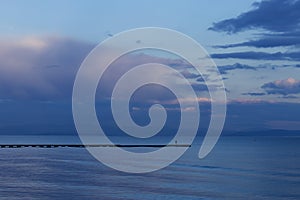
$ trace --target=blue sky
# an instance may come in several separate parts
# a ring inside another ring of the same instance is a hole
[[[110,34],[114,34],[128,29],[147,26],[155,26],[169,28],[184,32],[194,38],[201,37],[204,33],[207,41],[207,36],[213,34],[206,31],[213,21],[221,20],[224,16],[233,16],[241,10],[248,9],[251,5],[251,1],[238,2],[236,1],[228,1],[228,5],[235,5],[225,9],[216,5],[222,3],[222,1],[198,1],[174,2],[170,0],[166,1],[139,1],[135,0],[131,1],[77,1],[75,2],[67,0],[61,1],[41,1],[32,0],[27,2],[19,1],[6,1],[2,2],[1,11],[1,33],[6,36],[17,35],[15,36],[34,35],[61,35],[94,42],[99,42],[106,38]],[[218,38],[218,33],[213,36]],[[214,38],[210,37],[210,40]]]
[[[300,21],[300,1],[296,0],[240,1],[234,0],[224,1],[218,0],[186,1],[39,1],[1,1],[0,13],[0,134],[29,133],[58,133],[68,134],[75,131],[72,120],[71,105],[72,88],[76,73],[83,59],[98,43],[112,36],[117,33],[128,29],[151,26],[169,28],[179,31],[191,37],[204,46],[216,63],[224,79],[228,100],[228,112],[225,130],[232,131],[262,130],[271,129],[300,130],[299,106],[300,94]],[[183,70],[185,75],[193,77],[193,71]],[[140,117],[140,123],[147,123],[147,118]],[[159,61],[166,62],[165,58],[155,58]],[[198,81],[198,88],[204,86],[202,82]],[[173,113],[175,121],[177,115]],[[137,113],[141,116],[146,113]],[[194,77],[195,81],[200,77]],[[111,120],[104,122],[109,124]]]

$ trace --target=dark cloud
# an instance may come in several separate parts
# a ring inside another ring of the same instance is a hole
[[[244,93],[241,95],[245,95],[256,96],[262,96],[266,95],[266,93],[260,92],[247,92],[249,93]]]
[[[260,87],[265,90],[268,94],[279,94],[287,96],[287,95],[294,94],[299,94],[300,92],[300,80],[296,80],[292,78],[287,78],[289,79],[282,80],[278,80],[271,82],[265,84]]]
[[[263,101],[237,101],[235,102],[229,102],[227,109],[226,122],[224,130],[229,130],[227,129],[235,128],[247,130],[255,129],[260,130],[269,128],[269,126],[264,126],[267,121],[279,120],[294,121],[300,121],[299,108],[300,103],[279,103]],[[279,129],[286,129],[288,128],[283,126]]]
[[[182,59],[166,59],[169,61],[167,62],[168,66],[169,66],[176,69],[183,69],[194,68],[191,64]],[[165,58],[164,60],[166,60]]]
[[[212,59],[213,58],[220,59],[226,59],[230,58],[239,59],[261,60],[285,60],[296,61],[300,61],[300,51],[292,52],[282,52],[270,53],[262,52],[248,51],[246,52],[235,52],[227,53],[211,54]]]
[[[283,96],[279,98],[290,99],[296,99],[300,98],[294,95],[286,95],[288,96]]]
[[[193,82],[192,86],[195,91],[208,91],[207,85],[206,84],[194,83]]]
[[[210,80],[210,75],[208,74],[203,74],[194,80],[197,82],[205,82],[205,80]]]
[[[205,82],[204,78],[202,76],[198,78],[195,80],[198,82]]]
[[[78,68],[84,59],[95,46],[95,44],[91,44],[86,42],[64,37],[32,37],[28,38],[5,40],[0,40],[0,99],[25,100],[33,100],[52,101],[66,99],[70,99],[72,94],[73,85]],[[108,75],[103,77],[102,82],[105,87],[101,92],[105,98],[112,89],[117,80],[128,70],[135,66],[146,63],[159,63],[171,66],[182,72],[186,78],[195,79],[201,77],[187,70],[190,66],[187,62],[182,59],[174,59],[152,56],[142,53],[140,54],[130,54],[118,59],[111,65],[107,71]],[[151,93],[160,94],[161,90],[155,87]]]
[[[185,68],[182,72],[181,70],[181,73],[185,78],[190,79],[194,79],[200,77],[200,75],[198,74],[193,73],[186,69]]]
[[[235,18],[228,19],[212,24],[214,25],[208,29],[210,30],[229,33],[230,34],[252,29],[264,29],[273,32],[294,32],[299,30],[300,18],[300,0],[265,0],[253,4],[253,9],[247,12],[241,14]]]
[[[255,70],[258,68],[251,66],[238,63],[236,63],[232,65],[219,66],[218,68],[221,74],[227,74],[228,72],[229,71],[238,69],[247,70]]]
[[[0,104],[1,111],[0,116],[1,125],[0,128],[0,135],[18,135],[27,135],[31,134],[42,135],[77,135],[72,116],[72,105],[59,102],[59,103],[31,102],[26,102],[22,101],[18,102],[8,101]],[[263,130],[269,127],[265,126],[266,121],[284,120],[287,121],[300,121],[299,108],[300,103],[279,103],[257,102],[243,103],[245,102],[228,102],[225,128],[224,126],[224,131],[250,130]],[[209,124],[210,112],[210,104],[201,104],[201,123],[200,127],[203,128],[201,125],[207,126]],[[109,126],[114,117],[107,117],[99,118],[102,126],[109,127],[108,131],[104,131],[110,135],[118,134]],[[173,125],[178,124],[178,116],[174,117],[179,110],[173,110],[168,117]],[[100,104],[96,106],[97,112],[101,113],[103,112],[103,108],[110,107],[110,105]],[[140,117],[145,119],[148,115],[148,112],[142,112],[133,114],[137,116],[132,118]],[[288,128],[288,126],[282,126],[280,129]]]
[[[0,98],[9,99],[27,99],[44,100],[63,99],[71,96],[74,79],[78,68],[85,57],[94,46],[94,45],[69,38],[55,37],[48,37],[44,38],[34,37],[29,38],[5,40],[0,41]]]
[[[249,47],[263,48],[274,47],[289,46],[293,46],[300,45],[300,32],[297,32],[297,35],[292,36],[283,34],[278,34],[270,36],[264,36],[261,38],[244,42],[240,43],[231,44],[221,45],[216,45],[213,47],[218,48],[223,48],[242,47],[246,46]]]
[[[265,68],[275,70],[279,68],[296,68],[300,67],[296,64],[284,64],[278,65],[267,63],[257,66],[257,68]]]
[[[254,39],[250,39],[249,41],[231,44],[215,45],[214,48],[223,48],[246,47],[264,48],[285,47],[291,47],[299,49],[300,43],[300,0],[263,0],[263,1],[254,3],[252,10],[242,13],[236,17],[220,21],[215,23],[208,29],[219,32],[225,32],[228,34],[233,34],[244,31],[251,30],[259,30],[261,34],[256,34]],[[254,52],[241,52],[239,53],[229,53],[220,55],[220,54],[215,55],[216,58],[235,58],[248,59],[271,60],[291,60],[298,61],[300,53],[298,52],[293,53],[283,52],[272,53]]]

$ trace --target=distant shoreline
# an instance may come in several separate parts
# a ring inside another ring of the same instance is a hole
[[[80,144],[0,144],[0,148],[24,148],[28,147],[37,148],[50,148],[69,147],[77,148],[94,147],[112,147],[131,148],[143,147],[152,148],[172,147],[191,147],[191,145],[187,144],[169,144],[165,145],[153,144],[117,144],[113,145],[109,144],[90,144],[86,145]]]

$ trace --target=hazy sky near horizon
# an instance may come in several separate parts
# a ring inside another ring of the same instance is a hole
[[[241,1],[235,0],[223,1],[219,0],[157,1],[73,1],[69,0],[57,1],[46,1],[30,0],[28,1],[2,1],[0,9],[0,106],[2,110],[0,114],[0,135],[9,130],[17,130],[26,129],[33,132],[37,129],[30,129],[35,123],[39,124],[39,129],[53,129],[57,130],[62,127],[68,131],[73,129],[64,126],[71,126],[72,117],[70,107],[73,83],[78,69],[85,56],[100,42],[122,31],[134,28],[147,27],[160,27],[173,29],[181,32],[193,38],[204,47],[215,61],[223,77],[229,103],[227,130],[278,129],[300,130],[299,114],[300,91],[300,0],[273,0],[257,1],[249,0]],[[183,72],[192,79],[194,72],[188,69]],[[203,82],[198,81],[197,87],[200,91],[203,86]],[[263,109],[267,112],[257,116]],[[54,119],[54,115],[65,116]]]

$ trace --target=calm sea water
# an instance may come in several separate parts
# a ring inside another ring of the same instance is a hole
[[[203,160],[198,159],[197,154],[200,147],[193,145],[178,161],[163,169],[149,174],[127,174],[110,169],[97,161],[83,148],[54,148],[50,149],[34,148],[0,149],[0,199],[117,199],[222,199],[300,199],[300,137],[235,137],[227,136],[221,138],[212,153]]]

